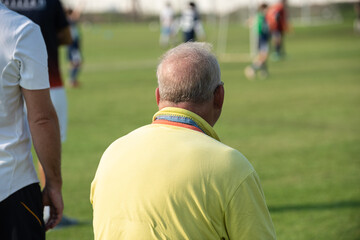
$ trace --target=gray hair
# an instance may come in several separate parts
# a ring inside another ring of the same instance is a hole
[[[221,76],[219,64],[214,54],[211,53],[212,46],[208,43],[192,42],[186,42],[166,52],[161,59],[157,69],[158,86],[161,100],[175,103],[184,102],[202,103],[205,102],[211,98],[217,86],[221,84]]]

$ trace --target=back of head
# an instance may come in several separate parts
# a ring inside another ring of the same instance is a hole
[[[70,7],[65,9],[66,14],[71,15],[73,13],[73,9]]]
[[[269,6],[265,3],[263,3],[259,5],[258,11],[265,11],[268,7]]]
[[[220,68],[217,59],[211,52],[211,45],[206,43],[194,42],[186,42],[170,50],[164,54],[157,69],[157,74],[160,96],[160,100],[175,103],[185,102],[198,103],[202,103],[210,100],[217,86],[221,83]]]
[[[189,2],[189,6],[192,8],[196,8],[196,6],[195,2]]]

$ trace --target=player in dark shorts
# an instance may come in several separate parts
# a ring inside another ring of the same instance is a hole
[[[245,68],[245,76],[250,80],[254,79],[257,73],[259,73],[262,79],[266,78],[268,75],[267,61],[269,49],[269,43],[270,33],[268,24],[265,17],[267,9],[267,4],[261,4],[259,7],[257,15],[256,15],[254,27],[257,34],[257,39],[258,51],[256,56],[251,65]]]
[[[80,34],[78,26],[79,19],[81,14],[81,11],[77,9],[68,8],[67,10],[66,8],[66,14],[68,18],[70,25],[71,32],[72,38],[72,43],[68,46],[67,51],[67,56],[70,63],[70,70],[69,75],[70,87],[79,87],[78,76],[82,64],[81,43],[80,38]]]

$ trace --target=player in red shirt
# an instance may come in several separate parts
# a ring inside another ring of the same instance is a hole
[[[279,59],[285,55],[284,44],[284,37],[285,33],[288,29],[287,16],[286,6],[287,6],[286,2],[288,1],[284,0],[281,0],[281,1],[274,5],[270,6],[267,12],[266,16],[266,20],[269,26],[271,33],[272,42],[273,42],[275,49],[275,53],[271,56],[275,59]]]

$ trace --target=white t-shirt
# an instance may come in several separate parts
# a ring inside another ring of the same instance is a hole
[[[0,79],[0,202],[16,191],[32,183],[38,182],[37,175],[32,161],[31,150],[31,139],[27,121],[24,111],[24,101],[21,92],[21,88],[32,90],[49,88],[46,47],[39,27],[27,18],[7,9],[4,5],[0,3]]]
[[[173,12],[172,8],[170,6],[166,6],[161,12],[160,16],[160,20],[162,27],[171,27],[173,20],[174,13]]]
[[[195,27],[197,22],[196,16],[196,12],[192,9],[190,8],[188,8],[183,11],[181,19],[181,26],[183,31],[185,32],[189,32],[193,30],[194,30]]]

